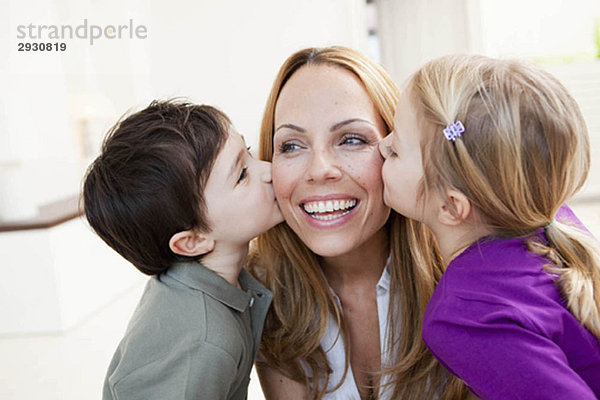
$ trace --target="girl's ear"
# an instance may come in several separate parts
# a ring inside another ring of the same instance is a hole
[[[185,256],[199,256],[211,252],[214,248],[215,243],[213,239],[210,239],[208,235],[197,232],[195,231],[189,230],[176,233],[171,238],[169,242],[169,247],[174,253]]]
[[[441,203],[439,210],[438,217],[439,221],[445,225],[455,226],[460,224],[466,220],[470,215],[472,210],[470,200],[461,192],[455,189],[448,189],[446,192],[446,201]]]

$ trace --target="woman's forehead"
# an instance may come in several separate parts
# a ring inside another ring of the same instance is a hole
[[[278,99],[275,109],[275,124],[288,123],[305,123],[316,120],[331,123],[352,118],[361,118],[369,120],[373,120],[378,117],[378,113],[363,84],[356,75],[344,68],[329,65],[303,66],[291,77],[283,88]]]

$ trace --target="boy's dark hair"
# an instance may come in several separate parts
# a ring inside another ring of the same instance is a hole
[[[165,272],[174,261],[190,260],[189,257],[177,255],[170,250],[169,241],[174,233],[195,228],[206,233],[211,230],[207,220],[203,191],[213,165],[228,136],[231,123],[226,115],[213,107],[174,101],[153,101],[148,107],[121,120],[109,131],[103,143],[101,153],[88,169],[83,186],[84,210],[88,221],[97,234],[110,246],[145,274],[154,275]]]

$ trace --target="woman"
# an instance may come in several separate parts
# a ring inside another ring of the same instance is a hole
[[[273,185],[285,222],[258,238],[256,252],[259,259],[254,269],[274,295],[273,305],[267,317],[260,353],[262,361],[257,366],[266,399],[322,398],[326,399],[375,398],[430,399],[461,399],[467,394],[464,385],[447,373],[428,352],[421,339],[421,324],[425,307],[442,272],[441,262],[430,235],[421,225],[391,212],[382,201],[381,160],[377,143],[391,131],[398,90],[383,69],[358,52],[341,47],[305,49],[290,56],[282,66],[268,99],[261,129],[260,159],[273,161]]]

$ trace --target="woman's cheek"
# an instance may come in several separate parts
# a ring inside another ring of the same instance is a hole
[[[346,165],[346,171],[365,187],[382,187],[382,175],[383,159],[378,152],[363,153],[361,158],[355,156],[351,159],[348,159]]]
[[[279,202],[290,199],[291,195],[291,192],[298,178],[296,175],[298,170],[294,167],[294,163],[286,160],[279,160],[275,158],[272,165],[272,180],[274,192]]]

